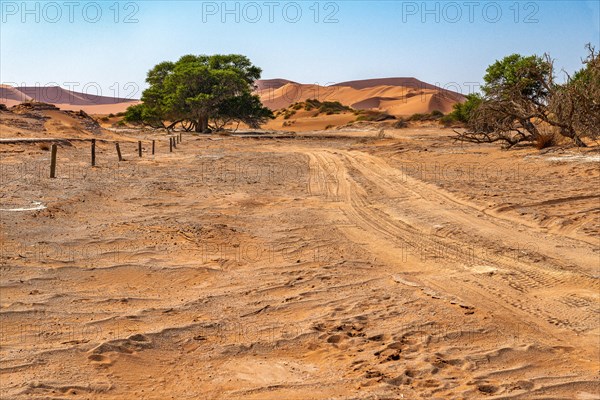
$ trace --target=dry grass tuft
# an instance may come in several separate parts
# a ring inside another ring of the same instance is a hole
[[[558,141],[556,136],[554,132],[549,132],[547,133],[543,133],[538,136],[535,140],[534,142],[534,146],[539,150],[547,148],[556,146],[558,145]]]

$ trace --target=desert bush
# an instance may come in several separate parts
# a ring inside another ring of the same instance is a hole
[[[408,125],[406,121],[403,119],[401,118],[392,124],[392,127],[395,129],[402,129],[408,127]]]
[[[444,115],[444,113],[438,110],[434,110],[430,113],[430,117],[433,119],[439,119],[443,117]]]
[[[384,112],[369,110],[361,110],[361,111],[355,121],[366,121],[377,122],[389,120],[395,120],[396,117]]]
[[[558,138],[555,132],[545,132],[541,133],[535,138],[534,145],[538,150],[544,149],[549,147],[553,147],[558,145]]]
[[[321,102],[316,99],[307,99],[306,101],[294,103],[289,106],[287,110],[282,110],[277,113],[276,116],[281,115],[280,113],[283,112],[285,117],[286,113],[291,116],[290,112],[297,111],[303,109],[306,111],[317,110],[316,114],[312,116],[317,116],[322,113],[329,115],[338,114],[345,111],[355,111],[349,107],[344,105],[337,101],[329,101]]]
[[[105,116],[99,119],[104,122],[108,122],[109,121],[109,117]]]
[[[440,119],[445,115],[440,111],[439,110],[435,110],[430,113],[416,113],[410,116],[407,120],[410,121],[432,121]]]
[[[470,94],[466,96],[466,101],[454,104],[452,112],[441,118],[445,120],[441,123],[448,123],[457,122],[468,123],[472,116],[474,112],[478,107],[481,103],[483,99],[481,95],[474,93],[476,94]]]
[[[441,119],[440,117],[440,122],[443,126],[448,127],[453,125],[458,122],[456,118],[450,113],[451,114],[444,115]]]
[[[303,106],[305,111],[310,111],[319,108],[321,104],[317,99],[308,99],[304,101],[306,102],[301,103]]]
[[[41,143],[39,146],[40,150],[44,151],[48,151],[50,150],[50,146],[46,143]]]
[[[319,111],[328,115],[335,114],[337,114],[343,111],[351,111],[351,108],[344,105],[337,101],[332,101],[334,102],[325,101],[327,102],[322,102],[319,107]]]
[[[335,127],[334,125],[330,124],[328,125],[323,129],[328,130]]]
[[[296,112],[295,110],[286,110],[283,114],[283,118],[287,120],[288,119],[297,113]]]
[[[111,113],[107,116],[110,118],[114,118],[115,116],[115,114]]]

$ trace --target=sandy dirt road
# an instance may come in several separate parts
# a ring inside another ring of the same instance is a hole
[[[571,154],[541,154],[534,150],[500,151],[492,147],[456,146],[436,132],[406,131],[384,140],[369,132],[347,137],[310,137],[295,139],[186,138],[176,151],[137,159],[133,143],[124,163],[110,162],[111,148],[99,146],[99,168],[86,168],[86,146],[77,143],[60,149],[59,179],[50,181],[43,173],[49,153],[23,145],[3,145],[0,160],[4,173],[0,210],[41,202],[48,208],[32,212],[1,211],[1,394],[7,398],[180,399],[300,399],[599,398],[600,277],[598,170],[595,152],[573,162]],[[493,174],[481,172],[493,161]]]

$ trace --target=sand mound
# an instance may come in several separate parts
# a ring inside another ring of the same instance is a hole
[[[11,100],[21,102],[30,101],[31,97],[27,96],[26,94],[11,86],[7,85],[0,85],[0,102],[4,103],[4,101]]]
[[[17,139],[22,140],[56,138],[69,138],[86,139],[91,137],[108,138],[111,134],[103,130],[98,121],[83,110],[63,110],[53,104],[28,101],[19,104],[0,114],[0,139],[5,140]]]
[[[86,93],[80,93],[64,89],[58,86],[51,87],[22,87],[14,88],[29,97],[35,99],[36,101],[54,104],[90,105],[101,105],[121,103],[128,103],[136,100],[107,96],[103,96]]]
[[[121,112],[126,110],[130,106],[140,102],[135,99],[129,99],[116,97],[95,95],[88,93],[80,93],[64,89],[58,86],[46,87],[14,87],[6,85],[0,85],[0,104],[5,104],[8,108],[23,102],[34,101],[57,105],[60,109],[76,111],[83,110],[88,113],[93,114],[104,114]]]
[[[293,103],[315,98],[321,101],[338,101],[343,104],[358,109],[375,109],[399,116],[417,113],[427,113],[437,109],[445,113],[452,110],[453,105],[464,100],[464,96],[458,93],[440,88],[420,81],[414,78],[390,78],[348,82],[328,86],[322,86],[311,84],[287,83],[275,89],[271,88],[257,91],[264,105],[274,110],[288,107]]]

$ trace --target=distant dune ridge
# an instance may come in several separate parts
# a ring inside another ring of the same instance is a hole
[[[31,98],[17,88],[7,85],[0,85],[0,103],[6,104],[10,106],[23,102],[32,100]]]
[[[5,104],[9,107],[13,106],[22,102],[35,101],[53,104],[62,109],[75,111],[82,110],[91,114],[102,114],[115,113],[124,111],[131,105],[139,103],[139,100],[97,95],[77,92],[65,89],[58,86],[52,86],[44,87],[40,86],[30,87],[14,87],[7,85],[0,85],[0,103]]]
[[[358,109],[373,109],[387,112],[394,115],[411,115],[415,113],[426,113],[436,110],[446,113],[452,110],[454,104],[464,101],[465,97],[461,94],[453,91],[441,88],[414,78],[384,78],[380,79],[374,79],[350,81],[327,86],[322,86],[314,84],[302,84],[282,79],[261,80],[257,82],[258,93],[264,105],[274,110],[288,107],[293,103],[313,98],[323,101],[338,101],[343,104]]]
[[[322,86],[315,84],[303,84],[285,79],[271,79],[259,80],[255,83],[256,91],[264,105],[274,110],[288,107],[293,103],[315,98],[321,101],[336,101],[356,109],[368,109],[384,111],[394,115],[411,115],[415,113],[426,113],[436,110],[446,113],[452,110],[453,105],[465,100],[464,95],[409,77],[349,81],[327,86]],[[80,93],[56,86],[48,87],[14,87],[0,84],[0,102],[10,107],[20,103],[33,100],[53,104],[64,110],[83,110],[90,114],[105,114],[123,112],[131,105],[138,104],[140,100]]]
[[[297,84],[299,83],[295,82],[285,79],[262,79],[255,82],[255,86],[259,91],[267,89],[276,89],[281,87],[287,84]]]

